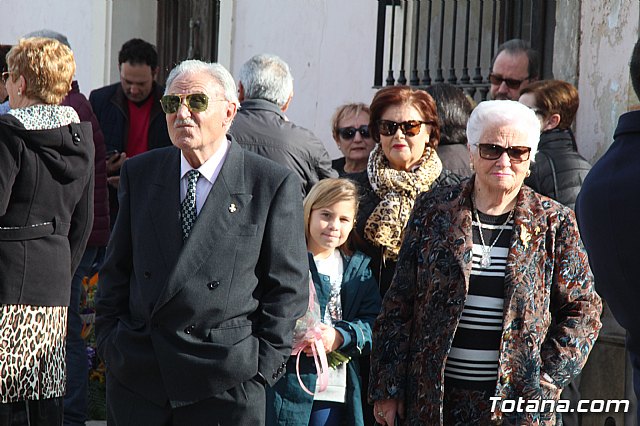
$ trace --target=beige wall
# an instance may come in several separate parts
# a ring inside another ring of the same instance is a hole
[[[90,89],[103,84],[105,72],[103,61],[105,50],[105,19],[108,5],[108,1],[64,0],[64,7],[48,0],[0,0],[0,11],[2,18],[2,23],[0,27],[0,43],[7,44],[15,44],[20,37],[29,32],[42,29],[50,29],[66,35],[73,50],[77,65],[76,77],[79,82],[81,90],[88,94]]]
[[[0,12],[3,19],[0,28],[0,43],[13,45],[23,34],[40,29],[50,29],[66,35],[73,50],[77,65],[76,78],[79,82],[81,90],[88,96],[91,90],[113,82],[118,81],[117,54],[122,44],[130,38],[139,37],[154,43],[156,38],[156,0],[65,0],[61,2],[53,2],[49,0],[0,0]]]
[[[313,131],[325,144],[333,157],[337,157],[339,153],[331,136],[330,119],[336,107],[347,102],[370,102],[375,92],[371,87],[373,82],[377,2],[370,0],[236,0],[233,18],[231,71],[235,78],[241,66],[252,55],[260,53],[270,53],[278,55],[290,65],[294,80],[294,97],[287,114],[292,121]]]
[[[330,118],[337,105],[352,101],[370,102],[375,91],[371,88],[373,81],[377,2],[370,0],[222,0],[220,62],[236,75],[243,62],[253,54],[266,52],[278,54],[290,64],[295,79],[294,84],[295,95],[288,114],[291,120],[314,131],[323,141],[333,157],[339,155],[330,133]],[[567,0],[558,3],[554,71],[555,77],[577,82],[582,103],[578,112],[576,135],[582,153],[591,161],[596,160],[609,146],[619,116],[637,101],[629,82],[628,61],[633,45],[638,38],[639,2],[626,0]],[[117,53],[124,41],[137,36],[155,43],[157,0],[65,0],[64,5],[46,0],[0,0],[0,10],[4,19],[0,29],[0,43],[15,43],[18,38],[29,31],[47,28],[66,34],[76,55],[78,79],[82,90],[88,94],[90,90],[118,80]]]
[[[638,38],[638,24],[640,13],[640,2],[625,0],[589,0],[582,3],[581,30],[581,40],[579,54],[579,77],[580,105],[577,118],[576,137],[581,153],[588,159],[593,162],[603,154],[611,143],[618,117],[628,110],[630,104],[635,102],[630,97],[630,84],[628,64],[633,47]]]
[[[107,28],[106,45],[105,47],[109,57],[105,57],[104,63],[108,71],[106,72],[107,78],[101,85],[113,83],[119,81],[119,72],[117,64],[118,53],[123,43],[133,38],[140,38],[155,45],[156,41],[157,11],[157,0],[105,0],[107,8],[111,10],[111,18],[106,20],[105,25]]]

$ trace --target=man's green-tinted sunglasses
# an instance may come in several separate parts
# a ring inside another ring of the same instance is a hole
[[[202,93],[194,93],[192,94],[177,94],[163,95],[160,101],[163,111],[167,114],[172,114],[177,112],[185,98],[187,108],[192,112],[204,112],[208,107],[209,99],[207,95]],[[218,100],[225,100],[223,99],[215,99]]]

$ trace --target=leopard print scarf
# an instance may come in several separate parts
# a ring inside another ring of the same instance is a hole
[[[421,163],[412,171],[401,171],[391,168],[381,148],[377,143],[370,155],[367,167],[368,178],[373,189],[381,200],[367,220],[364,231],[365,237],[376,246],[383,246],[383,259],[397,261],[399,251],[402,240],[402,234],[414,205],[415,200],[419,193],[429,190],[442,171],[442,164],[434,149],[427,147]]]

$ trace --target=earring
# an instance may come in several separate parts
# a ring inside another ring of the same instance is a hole
[[[472,171],[476,170],[474,169],[474,165],[473,162],[470,162],[469,164],[471,171]]]
[[[526,174],[526,177],[530,177],[531,173],[531,170],[529,169]]]
[[[19,89],[18,88],[17,95],[20,96],[22,95],[22,91]]]

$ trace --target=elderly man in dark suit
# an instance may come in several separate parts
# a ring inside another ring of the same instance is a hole
[[[265,385],[272,385],[281,377],[291,349],[292,331],[297,318],[305,313],[308,294],[308,271],[298,176],[279,165],[242,149],[227,133],[239,104],[233,79],[222,65],[190,60],[180,64],[170,73],[162,102],[173,147],[160,148],[127,160],[122,169],[119,193],[120,209],[103,267],[97,305],[97,347],[107,366],[108,421],[110,425],[264,425]]]

